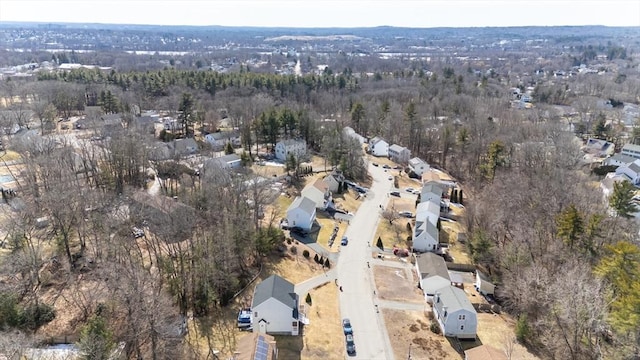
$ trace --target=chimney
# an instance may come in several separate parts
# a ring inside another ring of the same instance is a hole
[[[436,303],[439,303],[440,301],[440,292],[436,292],[435,296],[436,298]]]

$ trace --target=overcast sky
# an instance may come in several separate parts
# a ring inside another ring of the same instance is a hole
[[[301,27],[362,27],[373,26],[444,27],[592,25],[621,26],[640,26],[640,0],[480,0],[450,0],[444,1],[422,0],[368,0],[234,0],[19,0],[0,0],[0,21],[69,22],[131,24],[190,25],[262,26]]]

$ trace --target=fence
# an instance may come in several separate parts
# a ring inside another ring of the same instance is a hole
[[[476,269],[475,265],[469,264],[465,264],[449,262],[446,262],[447,269],[450,270],[466,272],[474,272],[477,270]]]

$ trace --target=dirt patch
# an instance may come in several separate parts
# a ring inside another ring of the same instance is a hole
[[[410,350],[412,359],[431,360],[454,359],[460,359],[460,355],[453,349],[445,338],[430,331],[430,322],[422,312],[414,311],[404,311],[384,309],[382,311],[390,340],[394,353],[396,359],[406,359]]]
[[[416,303],[424,303],[424,298],[416,285],[417,283],[413,272],[409,269],[405,269],[393,267],[381,266],[373,266],[374,278],[378,297],[383,300],[398,301]]]
[[[504,314],[478,313],[478,325],[477,332],[479,340],[484,344],[490,345],[499,350],[510,351],[513,359],[526,360],[536,360],[540,358],[528,352],[526,348],[519,344],[515,340],[515,321],[511,316]]]

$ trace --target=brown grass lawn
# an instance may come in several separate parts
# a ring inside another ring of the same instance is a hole
[[[399,198],[392,196],[390,196],[388,204],[386,209],[392,210],[396,212],[403,211],[410,211],[414,214],[416,208],[415,203],[416,197],[408,198]]]
[[[18,160],[21,159],[21,155],[15,151],[7,150],[5,151],[0,152],[0,162],[5,161],[5,162],[10,161]]]
[[[303,328],[303,336],[297,338],[281,336],[277,338],[277,344],[279,352],[278,358],[287,359],[294,359],[317,360],[340,358],[344,357],[345,349],[339,311],[337,288],[331,282],[310,292],[312,301],[311,306],[306,305],[306,313],[311,323]],[[305,302],[306,294],[300,299]]]
[[[406,218],[399,218],[392,223],[394,224],[389,224],[389,221],[384,219],[380,219],[373,241],[372,248],[376,245],[378,237],[381,238],[385,249],[392,249],[394,245],[403,248],[407,248],[407,237],[411,234],[407,231],[406,224],[411,220]]]
[[[360,197],[357,201],[356,198],[356,192],[351,190],[347,190],[341,194],[336,194],[332,195],[338,209],[344,210],[349,212],[353,212],[355,213],[361,204],[364,198]]]
[[[382,311],[390,340],[394,353],[396,359],[406,359],[411,348],[411,359],[430,360],[461,359],[461,356],[453,349],[449,343],[443,336],[435,334],[429,330],[430,322],[422,312],[412,311],[404,311],[385,309]]]
[[[536,360],[540,358],[532,354],[524,347],[515,341],[515,320],[508,315],[504,314],[499,315],[486,313],[478,313],[478,327],[477,332],[479,340],[484,344],[489,345],[499,350],[504,351],[509,348],[512,350],[512,359],[525,360]]]
[[[334,252],[339,251],[340,240],[342,237],[348,226],[348,224],[344,222],[343,223],[339,223],[323,214],[317,214],[316,221],[322,226],[317,236],[316,242],[329,251]],[[331,248],[328,245],[329,240],[332,233],[335,225],[340,226],[333,245]]]
[[[424,303],[424,297],[421,292],[417,287],[417,280],[413,271],[393,267],[381,266],[373,266],[374,276],[378,297],[384,300],[397,301],[415,303]]]

